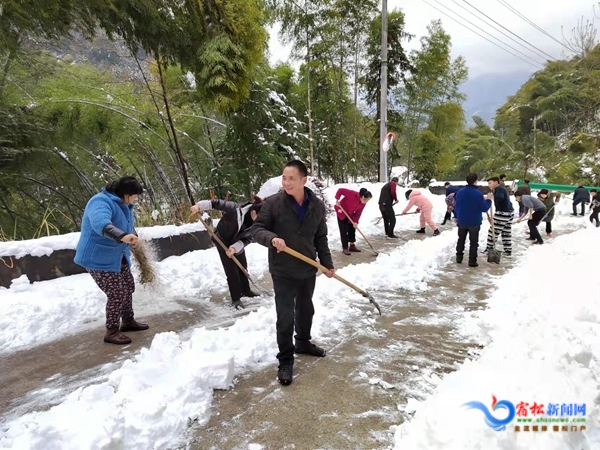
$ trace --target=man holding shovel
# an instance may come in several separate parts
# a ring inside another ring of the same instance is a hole
[[[279,361],[278,380],[283,385],[290,385],[293,380],[294,353],[321,357],[325,356],[325,351],[311,343],[311,331],[314,308],[312,299],[316,281],[316,268],[284,252],[288,245],[301,254],[313,260],[318,256],[322,265],[329,270],[324,274],[331,279],[335,273],[327,238],[326,207],[311,190],[305,187],[308,173],[306,165],[297,159],[286,164],[283,171],[282,181],[283,191],[267,198],[251,230],[254,240],[269,249],[269,269],[273,282],[277,315],[277,339],[279,350],[277,357]],[[295,346],[293,338],[295,325]]]

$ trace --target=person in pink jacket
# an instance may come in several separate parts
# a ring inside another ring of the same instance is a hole
[[[425,234],[425,227],[426,223],[432,228],[434,237],[440,234],[438,227],[432,218],[432,212],[433,206],[430,200],[421,194],[421,192],[408,189],[405,194],[406,198],[409,202],[402,213],[404,216],[413,206],[417,206],[417,212],[420,212],[420,228],[417,233]]]
[[[366,188],[361,188],[359,193],[351,189],[339,188],[335,195],[337,201],[335,209],[337,216],[340,232],[343,250],[344,255],[349,255],[353,252],[360,252],[355,243],[355,229],[358,223],[363,210],[367,202],[372,198],[372,194]],[[344,214],[344,210],[347,213],[351,220]],[[340,209],[340,205],[343,210]]]

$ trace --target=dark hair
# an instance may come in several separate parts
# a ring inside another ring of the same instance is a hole
[[[579,185],[578,188],[584,188],[584,186],[583,185]]]
[[[143,193],[143,188],[136,178],[132,176],[124,176],[119,179],[107,184],[105,188],[107,192],[115,195],[122,199],[127,195],[139,195]]]
[[[506,175],[505,174],[501,174],[499,177],[499,179],[505,179],[506,177]]]
[[[477,174],[473,173],[469,173],[466,178],[466,183],[467,181],[468,185],[474,185],[477,180],[478,182],[478,178]]]
[[[518,188],[515,193],[515,197],[524,195],[524,190],[522,188]]]
[[[529,184],[530,182],[530,180],[526,179],[524,181],[525,184]]]
[[[408,200],[411,193],[412,193],[412,189],[410,189],[406,191],[405,194],[406,199]]]
[[[372,193],[365,188],[361,188],[359,192],[360,196],[361,197],[368,198],[372,198]]]
[[[487,179],[488,182],[491,181],[495,182],[500,183],[500,178],[498,177],[492,177]]]
[[[448,186],[452,183],[448,182],[445,182],[444,184],[444,188],[446,186]]]
[[[544,188],[539,191],[538,195],[545,194],[545,195],[549,195],[549,190]]]
[[[284,168],[288,167],[292,167],[297,169],[302,177],[307,177],[308,175],[308,169],[304,162],[303,162],[299,160],[292,160],[287,163],[284,167]]]
[[[393,182],[399,183],[397,182],[399,181],[398,177],[394,177],[390,180]]]
[[[250,211],[254,211],[258,214],[260,211],[263,205],[264,201],[263,199],[257,196],[254,196],[253,203],[250,209]]]
[[[597,193],[597,190],[596,189],[592,189],[591,188],[590,193],[594,192]]]

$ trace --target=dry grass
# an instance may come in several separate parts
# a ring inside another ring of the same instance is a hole
[[[158,279],[157,275],[158,271],[157,263],[154,250],[149,241],[139,240],[137,246],[132,248],[134,259],[140,274],[140,278],[139,282],[143,285],[155,283]]]

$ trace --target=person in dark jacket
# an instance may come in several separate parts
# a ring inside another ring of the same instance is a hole
[[[518,190],[520,190],[523,194],[524,195],[531,195],[530,180],[524,179],[524,184],[519,187]],[[520,203],[519,201],[519,217],[520,217],[524,214],[525,208],[521,201]]]
[[[547,210],[546,214],[542,220],[546,223],[546,231],[547,237],[551,237],[552,229],[551,223],[554,217],[555,213],[555,203],[559,202],[561,195],[560,193],[550,193],[548,189],[542,189],[538,194],[538,198],[545,206]]]
[[[499,178],[499,185],[505,188],[506,188],[506,183],[505,185],[506,180],[506,176],[505,174],[501,174],[498,178]]]
[[[227,252],[215,242],[226,276],[233,307],[242,310],[245,306],[241,300],[242,297],[252,298],[259,295],[252,291],[247,277],[232,259],[234,255],[246,270],[248,266],[244,248],[252,242],[252,238],[250,230],[262,206],[262,200],[256,196],[254,201],[242,204],[218,199],[208,200],[203,200],[191,207],[191,212],[195,214],[215,209],[225,213],[217,225],[215,233],[227,248]]]
[[[488,211],[491,205],[491,200],[484,198],[484,195],[478,190],[477,186],[478,176],[474,172],[465,177],[468,185],[456,193],[456,205],[455,209],[457,218],[458,232],[458,240],[456,248],[456,263],[462,263],[467,235],[469,236],[470,246],[468,267],[478,267],[477,258],[479,234],[482,221],[482,214]]]
[[[82,218],[81,233],[76,249],[74,262],[87,270],[96,284],[107,295],[106,312],[106,331],[103,342],[117,344],[128,344],[132,342],[130,338],[122,333],[149,329],[148,325],[137,322],[134,318],[132,294],[135,290],[135,283],[130,270],[131,262],[131,246],[135,247],[139,241],[134,226],[133,204],[144,190],[135,177],[126,176],[107,185],[102,191],[91,198],[87,204]]]
[[[518,189],[515,193],[515,198],[524,205],[525,209],[523,215],[516,221],[519,223],[526,217],[528,217],[528,223],[530,234],[529,240],[534,241],[533,244],[542,244],[544,243],[537,227],[547,212],[545,205],[538,199],[530,195],[525,194],[522,190]]]
[[[336,211],[342,244],[343,254],[349,255],[353,252],[360,252],[361,250],[356,247],[355,229],[359,221],[365,206],[372,197],[372,193],[365,188],[361,188],[359,192],[350,189],[340,188],[335,195],[337,202],[335,210]],[[347,213],[351,220],[344,214]],[[343,208],[343,211],[339,208]]]
[[[492,226],[488,231],[486,252],[490,251],[494,245],[494,240],[501,236],[504,253],[504,255],[510,257],[512,254],[512,225],[514,218],[514,208],[507,190],[501,183],[499,177],[492,177],[487,180],[489,189],[493,192],[494,207],[493,218],[489,219]],[[495,236],[492,235],[495,231]]]
[[[580,186],[574,191],[573,202],[573,211],[572,216],[577,216],[577,206],[581,203],[581,211],[580,215],[583,216],[585,215],[585,204],[590,202],[590,194],[584,186]]]
[[[396,219],[393,207],[398,201],[396,191],[398,180],[396,176],[382,187],[379,199],[379,208],[383,218],[385,233],[388,238],[398,238],[394,234],[394,230],[396,222]]]
[[[600,196],[595,188],[590,191],[592,197],[590,209],[592,210],[592,214],[590,216],[590,222],[595,223],[596,227],[600,227],[600,221],[599,217],[600,211]]]
[[[277,357],[279,361],[278,380],[283,385],[290,385],[293,380],[294,353],[321,357],[325,356],[325,351],[311,343],[311,332],[314,309],[312,298],[315,287],[317,269],[303,261],[283,251],[287,246],[313,260],[318,256],[321,264],[329,270],[324,274],[331,279],[335,272],[327,237],[327,220],[325,204],[306,186],[308,171],[305,164],[297,159],[286,164],[282,179],[283,191],[267,198],[252,228],[252,235],[255,241],[269,248],[269,270],[272,276],[277,316],[276,328],[279,351]],[[293,336],[295,328],[296,333],[294,346]]]
[[[455,197],[449,197],[453,194],[455,194],[462,188],[458,186],[455,186],[448,182],[444,183],[445,191],[446,202],[448,206],[444,219],[441,225],[445,225],[447,221],[451,220],[454,209],[453,205]],[[453,217],[456,217],[455,213]],[[452,202],[452,207],[451,205]]]

